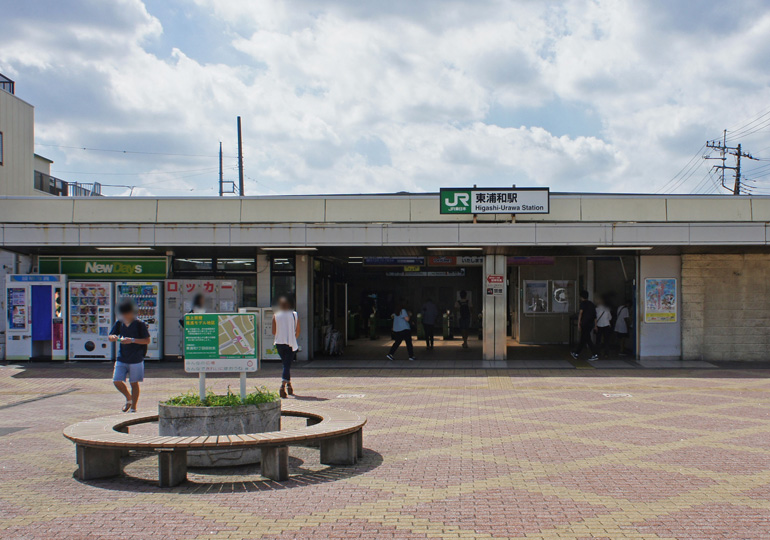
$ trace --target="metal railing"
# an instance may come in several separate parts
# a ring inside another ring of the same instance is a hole
[[[15,82],[12,80],[1,74],[0,75],[0,90],[3,90],[12,94],[15,94]]]
[[[98,182],[88,183],[68,182],[35,170],[34,177],[34,188],[43,192],[58,196],[75,196],[80,197],[101,196],[101,186]]]

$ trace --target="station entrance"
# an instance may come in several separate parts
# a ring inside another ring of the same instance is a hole
[[[636,296],[637,260],[636,256],[542,255],[505,255],[505,307],[489,313],[487,278],[483,255],[445,254],[430,256],[421,252],[392,256],[372,255],[316,255],[313,260],[312,299],[313,328],[312,345],[315,359],[341,358],[359,361],[383,361],[393,342],[393,314],[402,306],[412,315],[412,339],[418,360],[457,361],[482,361],[486,316],[504,319],[506,357],[508,361],[569,361],[569,352],[579,338],[577,323],[581,290],[586,290],[593,301],[607,305],[611,312],[613,329],[617,309],[629,300],[632,304],[629,314],[636,312],[632,302]],[[431,349],[426,346],[423,318],[431,302],[438,314],[435,324],[435,346]],[[462,294],[468,302],[470,313],[467,348],[464,343],[458,303]],[[606,355],[611,359],[620,356],[618,340],[613,333]],[[635,341],[631,327],[624,354],[633,356]],[[407,352],[403,344],[395,354],[397,361],[407,361]]]
[[[314,310],[314,352],[316,358],[340,356],[364,360],[384,359],[392,344],[393,314],[402,307],[411,314],[412,338],[416,353],[423,359],[428,352],[433,357],[449,358],[480,357],[482,320],[482,257],[447,256],[443,257],[419,256],[374,256],[356,255],[341,257],[316,257],[314,263],[313,298]],[[434,315],[435,347],[429,351],[425,345],[426,325],[432,319]],[[462,324],[460,303],[468,303],[469,325]],[[395,354],[397,359],[407,360],[406,348],[403,344]],[[463,330],[468,334],[467,347],[463,346]]]

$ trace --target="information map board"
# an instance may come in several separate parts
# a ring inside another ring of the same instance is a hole
[[[259,338],[258,315],[253,313],[229,313],[199,314],[191,313],[184,316],[184,347],[185,371],[192,373],[250,372],[257,371],[258,367]]]

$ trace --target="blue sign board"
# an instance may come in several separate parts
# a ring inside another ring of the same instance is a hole
[[[60,281],[60,276],[56,275],[11,275],[10,278],[11,281],[22,282],[56,282]]]
[[[368,266],[421,266],[425,265],[425,257],[364,257],[364,264]]]

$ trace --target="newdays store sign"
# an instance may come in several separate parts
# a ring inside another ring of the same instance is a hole
[[[440,214],[540,214],[549,213],[549,203],[550,193],[548,188],[441,188],[440,193]]]
[[[162,257],[114,258],[69,257],[39,257],[39,272],[43,274],[66,274],[69,278],[114,279],[165,279],[167,275],[167,259]]]

